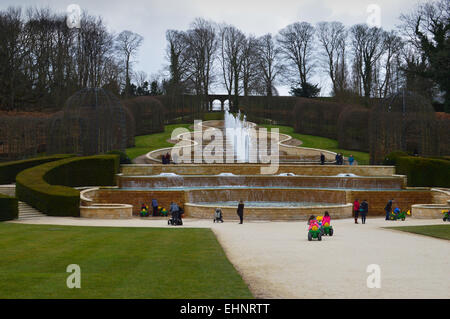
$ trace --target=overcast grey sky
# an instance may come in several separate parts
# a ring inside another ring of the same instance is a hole
[[[0,9],[4,9],[10,6],[27,6],[49,7],[56,12],[65,12],[68,4],[77,4],[91,15],[101,15],[110,30],[117,33],[127,29],[136,32],[145,37],[134,67],[135,71],[144,70],[149,76],[158,73],[166,62],[165,57],[165,30],[170,29],[186,30],[191,22],[197,17],[202,17],[220,23],[224,22],[235,25],[247,34],[252,34],[259,36],[268,33],[276,34],[279,30],[291,23],[298,21],[305,21],[314,24],[321,21],[339,21],[348,26],[358,23],[366,23],[369,15],[367,11],[369,4],[377,4],[380,9],[381,26],[388,30],[394,28],[399,22],[398,16],[402,13],[408,12],[418,3],[426,0],[274,0],[270,1],[262,0],[125,0],[118,1],[111,0],[0,0]],[[328,87],[326,74],[318,71],[312,80],[325,88]],[[279,86],[280,95],[288,95],[288,88]],[[219,88],[212,88],[217,93],[224,91]],[[328,89],[324,89],[322,95],[329,94]]]

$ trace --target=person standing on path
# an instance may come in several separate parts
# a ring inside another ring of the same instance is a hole
[[[360,206],[360,204],[358,200],[359,199],[355,199],[354,203],[353,204],[353,208],[354,214],[355,224],[358,224],[358,218]]]
[[[353,155],[350,155],[348,159],[349,165],[352,166],[354,162],[354,158]]]
[[[324,165],[325,163],[325,155],[322,153],[321,152],[320,159],[321,165]]]
[[[385,209],[386,217],[385,215],[385,220],[389,220],[390,218],[390,214],[392,210],[392,207],[394,199],[390,199],[386,205]]]
[[[158,212],[158,203],[156,199],[152,199],[152,206],[153,212],[153,216],[157,216],[159,215]]]
[[[360,210],[362,222],[362,224],[365,224],[367,213],[368,215],[368,205],[367,200],[363,200],[363,201],[360,206]]]
[[[240,219],[240,223],[238,224],[243,224],[244,205],[243,201],[241,199],[240,201],[237,209],[237,213]]]

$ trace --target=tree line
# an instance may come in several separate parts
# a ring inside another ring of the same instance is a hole
[[[30,8],[24,11],[20,8],[11,7],[0,12],[0,110],[60,109],[70,95],[85,87],[104,87],[118,95],[134,95],[138,88],[131,83],[133,58],[143,40],[142,36],[127,30],[115,35],[108,31],[101,18],[82,13],[80,28],[68,28],[65,14],[56,14],[47,8]],[[142,94],[147,93],[145,87],[140,89]]]
[[[321,22],[314,25],[307,22],[296,22],[287,26],[274,35],[269,33],[260,37],[247,35],[236,27],[225,23],[220,24],[201,18],[195,19],[188,30],[167,30],[166,35],[167,43],[166,54],[168,62],[169,79],[165,83],[165,90],[177,94],[186,93],[206,96],[214,83],[224,86],[234,105],[238,105],[238,95],[277,95],[276,86],[280,84],[291,85],[291,95],[306,97],[316,97],[322,89],[312,80],[314,74],[325,73],[332,83],[332,96],[358,96],[366,100],[373,98],[384,98],[403,89],[417,92],[429,98],[440,98],[449,113],[450,40],[449,36],[450,4],[447,0],[440,0],[419,5],[409,13],[400,15],[401,25],[395,30],[385,30],[380,27],[371,27],[366,24],[358,24],[347,28],[342,22]]]
[[[360,97],[364,101],[373,98],[384,98],[402,89],[414,91],[430,99],[440,99],[450,113],[449,81],[450,67],[450,42],[449,37],[450,1],[438,0],[422,4],[400,16],[400,26],[394,31],[361,24],[346,27],[342,22],[321,22],[314,25],[307,22],[294,22],[275,34],[267,34],[259,37],[245,33],[232,25],[224,23],[219,24],[202,18],[195,19],[187,30],[168,30],[166,34],[167,44],[166,49],[167,69],[161,80],[148,81],[146,72],[133,70],[136,54],[144,39],[139,34],[126,30],[116,34],[110,33],[101,18],[82,13],[80,28],[68,28],[65,14],[55,14],[49,9],[21,9],[12,7],[0,12],[0,110],[27,110],[31,108],[48,108],[59,109],[70,95],[84,87],[101,87],[111,90],[114,94],[124,96],[169,94],[174,95],[189,94],[207,96],[215,85],[225,88],[234,106],[238,106],[238,95],[278,96],[276,87],[281,84],[290,86],[292,96],[315,97],[325,89],[313,82],[314,75],[327,75],[331,84],[331,95],[344,98]]]

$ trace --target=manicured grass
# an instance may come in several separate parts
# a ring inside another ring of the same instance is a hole
[[[0,228],[0,298],[192,298],[252,298],[250,291],[225,255],[223,250],[210,229],[123,228],[103,227],[82,227],[1,223]],[[66,271],[68,264],[78,264],[81,269],[81,289],[70,289],[65,285],[69,275]]]
[[[385,227],[387,228],[407,232],[423,235],[432,237],[450,240],[450,224],[445,224],[441,225],[437,225],[419,226],[413,226],[391,227]]]
[[[303,143],[301,146],[305,147],[322,149],[327,150],[338,153],[341,153],[345,156],[353,155],[357,162],[361,165],[368,165],[370,160],[369,153],[351,150],[347,150],[338,148],[338,142],[339,141],[323,137],[295,133],[293,128],[288,126],[264,125],[259,125],[267,128],[279,128],[279,132],[290,135],[294,138],[301,140]]]
[[[135,137],[135,147],[126,149],[126,152],[129,158],[132,160],[139,156],[143,155],[151,151],[161,148],[170,147],[174,145],[166,141],[171,138],[172,131],[176,128],[182,127],[187,129],[194,124],[173,124],[171,125],[166,125],[164,131],[164,132],[147,135],[139,136]]]

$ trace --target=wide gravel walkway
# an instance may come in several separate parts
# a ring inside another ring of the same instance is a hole
[[[443,224],[442,220],[422,220],[410,219],[404,222],[388,222],[380,218],[368,219],[366,225],[354,224],[351,219],[331,221],[336,232],[333,237],[326,237],[321,241],[307,242],[306,222],[244,222],[241,226],[235,222],[226,222],[222,224],[213,224],[212,220],[184,219],[184,227],[205,227],[213,230],[230,260],[248,284],[255,297],[262,298],[450,298],[450,256],[449,252],[450,241],[381,228],[386,226]],[[178,227],[168,226],[165,218],[154,220],[135,218],[128,220],[98,220],[57,217],[45,217],[24,221],[15,221],[14,223],[71,225],[84,226],[143,227],[172,227],[175,231]],[[368,288],[366,283],[369,275],[366,271],[369,264],[376,264],[380,266],[381,274],[381,288]]]

